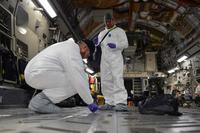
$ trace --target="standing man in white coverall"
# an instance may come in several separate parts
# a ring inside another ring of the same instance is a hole
[[[55,104],[60,102],[72,96],[77,93],[78,93],[83,100],[88,104],[90,111],[94,112],[99,108],[93,101],[93,99],[90,93],[88,80],[84,68],[83,60],[81,59],[87,58],[94,49],[93,45],[87,41],[81,41],[78,46],[72,38],[65,41],[54,44],[45,49],[35,56],[28,64],[25,69],[25,79],[28,85],[36,89],[42,90],[43,91],[32,98],[29,104],[29,109],[39,113],[57,113],[62,112],[61,108],[55,105]]]
[[[127,92],[124,86],[123,73],[123,58],[122,53],[123,49],[127,48],[128,46],[128,42],[126,34],[124,30],[118,27],[114,24],[113,17],[111,14],[106,14],[104,17],[105,28],[98,36],[98,45],[100,45],[102,50],[101,62],[100,66],[101,76],[101,89],[105,99],[105,105],[102,106],[98,109],[103,110],[109,110],[124,111],[128,111],[127,104]]]

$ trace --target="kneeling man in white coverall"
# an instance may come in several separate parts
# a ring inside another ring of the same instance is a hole
[[[28,85],[36,89],[42,90],[43,91],[32,98],[29,104],[29,109],[39,113],[58,113],[63,110],[59,107],[55,105],[55,104],[60,102],[78,93],[83,100],[88,104],[90,111],[94,112],[99,108],[93,101],[93,99],[90,93],[88,80],[87,75],[84,70],[83,59],[88,57],[94,48],[91,43],[86,43],[89,41],[81,41],[78,46],[72,38],[65,41],[54,44],[48,47],[35,56],[27,65],[25,71],[25,79]]]

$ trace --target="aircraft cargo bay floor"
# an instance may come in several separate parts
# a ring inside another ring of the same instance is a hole
[[[0,109],[0,133],[191,133],[200,133],[200,109],[189,109],[183,108],[179,110],[184,114],[179,117],[175,116],[161,115],[162,116],[148,115],[140,115],[136,109],[132,112],[126,112],[98,111],[94,114],[89,112],[89,110],[85,107],[76,107],[74,108],[66,108],[65,113],[59,114],[36,114],[26,109],[18,108],[20,109]]]

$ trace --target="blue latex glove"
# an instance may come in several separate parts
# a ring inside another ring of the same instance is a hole
[[[116,44],[114,43],[108,43],[107,45],[112,49],[116,48]]]
[[[98,110],[98,108],[97,104],[93,103],[91,104],[89,104],[88,107],[92,113],[93,112],[94,112]]]

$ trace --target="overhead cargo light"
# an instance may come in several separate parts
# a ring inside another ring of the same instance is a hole
[[[169,70],[168,73],[170,73],[170,74],[175,72],[175,70],[173,69]]]
[[[170,74],[175,72],[175,71],[180,69],[177,67],[174,68],[169,70],[168,73],[170,73]]]
[[[87,59],[83,59],[83,61],[86,65],[88,62],[88,60]]]
[[[24,35],[27,33],[27,29],[23,27],[19,26],[18,29],[19,32]]]
[[[85,71],[90,74],[94,74],[94,71],[89,68],[85,68],[87,69]]]
[[[175,68],[174,69],[174,70],[178,70],[181,69],[177,67]]]
[[[56,12],[54,10],[48,1],[49,0],[38,0],[39,2],[49,15],[52,19],[53,18],[57,16]]]
[[[187,59],[188,57],[184,55],[185,56],[183,56],[176,61],[179,62],[179,63]]]

